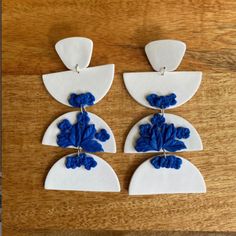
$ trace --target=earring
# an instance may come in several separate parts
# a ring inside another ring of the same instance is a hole
[[[206,192],[206,188],[204,180],[198,169],[191,163],[187,160],[173,153],[181,151],[195,151],[203,149],[201,138],[195,128],[186,120],[182,117],[165,112],[165,111],[182,105],[190,99],[196,92],[200,85],[202,77],[202,72],[179,72],[175,71],[181,62],[186,49],[185,43],[175,40],[160,40],[151,42],[145,46],[145,51],[149,61],[155,72],[124,73],[124,82],[127,89],[130,94],[137,102],[146,107],[160,110],[160,112],[146,117],[133,126],[126,139],[124,150],[125,153],[143,153],[147,152],[154,153],[162,152],[162,154],[151,158],[140,165],[134,173],[129,186],[129,195],[161,194],[182,193],[199,193]]]
[[[116,147],[115,139],[111,129],[101,118],[94,114],[86,111],[86,107],[92,106],[98,102],[106,95],[112,84],[114,76],[114,65],[112,64],[93,67],[88,67],[92,55],[93,43],[90,39],[81,37],[74,37],[64,39],[56,43],[55,47],[58,54],[62,61],[69,70],[61,72],[43,75],[43,81],[46,88],[51,95],[58,101],[68,106],[79,108],[79,111],[75,111],[64,114],[53,121],[47,129],[43,137],[42,144],[67,148],[75,148],[77,152],[66,156],[57,161],[51,168],[45,180],[45,189],[62,190],[97,191],[100,192],[120,192],[120,186],[118,178],[111,166],[106,161],[91,153],[98,152],[116,153]]]

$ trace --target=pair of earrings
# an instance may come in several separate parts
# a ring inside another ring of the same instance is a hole
[[[139,103],[149,108],[158,109],[162,112],[144,118],[137,123],[130,131],[126,139],[124,153],[162,152],[162,155],[152,157],[139,166],[132,177],[129,188],[129,195],[137,195],[171,193],[196,193],[207,192],[204,180],[198,169],[184,158],[171,154],[166,154],[170,152],[202,150],[201,139],[195,128],[183,118],[172,114],[165,113],[165,110],[182,105],[190,99],[198,89],[201,82],[202,72],[175,72],[185,54],[186,46],[183,42],[174,40],[158,40],[146,45],[145,50],[148,58],[155,72],[124,73],[124,79],[125,85],[131,96]],[[66,105],[79,108],[79,111],[70,112],[63,115],[54,120],[45,132],[42,143],[46,145],[58,146],[66,148],[75,148],[78,152],[66,156],[57,161],[50,170],[45,181],[45,189],[108,192],[120,192],[120,186],[118,178],[112,167],[106,161],[91,153],[98,152],[116,153],[115,139],[112,131],[105,121],[96,115],[86,111],[87,107],[95,104],[103,98],[111,87],[114,75],[114,64],[106,65],[87,68],[91,59],[93,43],[90,39],[79,37],[73,37],[60,40],[55,47],[58,55],[69,70],[61,72],[43,75],[43,81],[49,93],[57,100]]]

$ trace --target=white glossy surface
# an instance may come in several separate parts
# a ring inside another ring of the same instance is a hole
[[[180,169],[169,169],[165,168],[155,169],[150,162],[151,158],[142,163],[136,170],[133,175],[129,187],[129,195],[140,195],[163,194],[186,193],[206,193],[206,187],[204,179],[200,172],[192,163],[185,159],[179,156],[183,161],[182,165]]]
[[[44,184],[45,189],[56,190],[67,190],[82,191],[105,192],[120,192],[120,186],[118,178],[116,174],[110,165],[105,161],[99,157],[95,155],[88,153],[88,155],[94,158],[97,163],[97,166],[88,171],[83,166],[79,168],[71,169],[66,169],[65,164],[66,156],[57,161],[52,167],[48,173],[45,182],[45,186]],[[73,155],[72,153],[67,156]]]
[[[127,89],[130,95],[140,104],[146,107],[154,109],[160,109],[150,106],[147,100],[146,101],[146,96],[152,93],[156,94],[159,96],[165,96],[171,93],[175,93],[177,97],[176,96],[177,104],[166,109],[171,109],[179,106],[191,99],[198,89],[200,85],[202,77],[202,72],[166,72],[163,76],[158,72],[138,72],[136,73],[124,73],[123,78],[124,76],[124,82]]]
[[[185,144],[187,148],[180,151],[196,151],[203,150],[203,147],[202,142],[200,136],[194,127],[185,119],[179,116],[171,114],[165,113],[166,124],[167,123],[173,123],[175,127],[184,127],[189,129],[190,131],[190,137],[187,139],[181,139]],[[140,137],[139,132],[139,126],[142,124],[150,123],[150,120],[153,115],[149,115],[141,120],[133,126],[128,135],[125,142],[124,151],[126,153],[140,153],[142,152],[137,152],[134,147],[136,143],[136,140]],[[158,153],[155,151],[150,151],[150,153]]]
[[[68,99],[71,93],[76,93],[76,94],[88,92],[92,93],[95,97],[95,103],[99,102],[106,94],[109,90],[112,84],[114,76],[114,64],[108,64],[110,65],[105,65],[87,68],[82,70],[78,73],[73,71],[67,71],[55,73],[47,74],[43,75],[43,81],[46,88],[51,95],[58,101],[65,105],[70,106]]]
[[[62,61],[69,70],[77,71],[76,70],[76,69],[77,64],[80,69],[82,69],[86,68],[89,64],[91,59],[93,47],[93,43],[90,39],[82,37],[72,37],[70,38],[66,38],[61,40],[56,43],[55,48],[58,54]]]
[[[186,44],[184,42],[176,40],[159,40],[148,43],[145,47],[145,51],[147,55],[149,61],[155,71],[159,71],[162,69],[161,68],[165,67],[165,71],[172,71],[176,70],[179,65],[180,64],[185,53],[186,48]]]
[[[76,121],[76,115],[79,113],[76,111],[72,112],[66,113],[56,119],[50,124],[45,133],[42,140],[42,144],[46,145],[57,146],[58,146],[56,141],[57,139],[57,135],[58,135],[60,131],[57,126],[60,121],[64,119],[68,119],[73,125]],[[111,129],[110,128],[107,124],[106,122],[96,115],[92,113],[88,112],[89,117],[90,119],[90,123],[95,125],[95,127],[98,131],[101,129],[106,129],[110,136],[109,140],[105,142],[96,141],[100,142],[105,152],[111,153],[115,153],[116,151],[116,144],[114,136]],[[70,147],[73,148],[75,147]]]

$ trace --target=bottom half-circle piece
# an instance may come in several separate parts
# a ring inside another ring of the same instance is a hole
[[[136,170],[133,175],[129,187],[129,195],[143,195],[166,194],[191,193],[206,193],[206,187],[204,179],[200,172],[192,163],[187,160],[183,158],[178,156],[182,160],[182,164],[180,169],[168,168],[161,168],[157,169],[150,163],[151,158],[142,163]]]
[[[111,166],[107,162],[101,158],[95,155],[90,153],[85,153],[94,159],[97,163],[96,167],[89,170],[85,170],[84,166],[78,167],[74,169],[71,168],[67,169],[65,165],[67,156],[73,156],[74,154],[67,155],[56,162],[51,168],[46,178],[44,185],[45,189],[54,190],[67,190],[78,191],[101,192],[120,192],[120,185],[119,180],[115,172]]]

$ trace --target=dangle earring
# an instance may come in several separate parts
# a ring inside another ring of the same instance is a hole
[[[42,144],[67,148],[75,148],[77,152],[66,156],[57,161],[51,168],[45,180],[45,189],[60,190],[73,190],[86,191],[109,192],[120,192],[120,185],[117,176],[111,166],[104,160],[91,153],[98,152],[116,153],[116,147],[115,139],[111,129],[101,118],[94,114],[86,111],[86,107],[94,105],[104,97],[110,88],[114,77],[114,64],[105,65],[87,68],[92,55],[93,43],[90,39],[81,37],[73,37],[64,39],[58,42],[55,47],[58,54],[62,61],[69,70],[61,72],[43,75],[43,82],[48,91],[55,99],[64,104],[69,106],[78,108],[80,110],[67,113],[62,115],[52,122],[46,131],[43,137]]]
[[[129,186],[129,195],[163,194],[180,193],[201,193],[206,192],[206,188],[204,180],[198,169],[191,163],[187,160],[173,153],[181,151],[198,151],[203,149],[201,138],[195,128],[186,120],[182,117],[164,112],[167,110],[180,106],[189,100],[196,92],[200,85],[202,77],[202,72],[179,72],[175,71],[181,62],[186,49],[185,43],[175,40],[157,40],[146,45],[145,50],[149,61],[155,72],[124,73],[124,82],[127,89],[130,94],[138,103],[149,108],[155,109],[159,109],[160,113],[148,116],[139,121],[130,131],[126,139],[124,150],[125,153],[155,153],[162,152],[162,154],[151,158],[140,165],[134,173]]]

